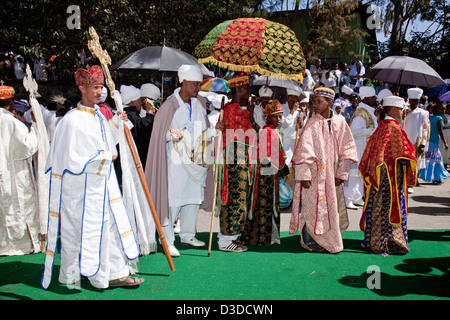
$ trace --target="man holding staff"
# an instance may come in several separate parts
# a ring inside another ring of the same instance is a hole
[[[171,256],[177,258],[180,254],[174,245],[175,237],[173,227],[176,218],[180,215],[180,239],[182,244],[198,247],[204,247],[205,243],[195,238],[198,214],[200,206],[205,199],[204,195],[208,168],[208,160],[203,158],[206,142],[217,135],[216,129],[210,127],[206,111],[206,100],[198,94],[203,77],[201,70],[198,66],[190,65],[182,65],[178,71],[179,81],[183,84],[164,103],[156,114],[146,163],[145,174],[150,193],[154,198],[155,204]],[[220,127],[221,123],[217,123],[216,128]]]
[[[121,194],[112,162],[117,156],[116,144],[119,132],[114,124],[120,121],[119,116],[127,122],[126,114],[117,115],[109,121],[99,112],[98,105],[102,93],[104,78],[101,67],[93,66],[89,69],[78,69],[75,73],[75,79],[82,96],[76,108],[67,113],[57,127],[48,157],[46,170],[51,174],[49,211],[48,238],[42,287],[46,289],[50,285],[53,261],[57,248],[58,229],[61,229],[61,263],[59,282],[71,285],[77,283],[82,276],[87,278],[95,288],[103,288],[117,286],[136,286],[142,283],[145,279],[130,277],[129,263],[138,257],[139,249]]]

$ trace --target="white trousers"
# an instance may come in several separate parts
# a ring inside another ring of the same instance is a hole
[[[364,189],[364,183],[358,171],[358,167],[359,163],[355,163],[350,166],[349,178],[344,183],[344,192],[346,204],[348,204],[350,201],[355,202],[359,202],[363,201]]]
[[[97,288],[108,288],[110,280],[114,280],[129,275],[129,270],[128,261],[123,253],[122,246],[114,219],[110,210],[106,210],[102,233],[102,239],[100,257],[100,266],[98,272],[93,276],[88,278],[92,285]],[[59,277],[59,282],[65,284],[78,286],[80,279],[79,259],[80,255],[81,229],[81,219],[75,216],[65,215],[61,217],[61,265]]]
[[[169,218],[168,225],[162,227],[163,232],[165,238],[168,245],[173,245],[175,240],[174,229],[174,224],[178,216],[180,220],[180,231],[179,235],[181,242],[187,241],[196,236],[196,228],[200,204],[189,204],[184,206],[176,207],[169,207]]]

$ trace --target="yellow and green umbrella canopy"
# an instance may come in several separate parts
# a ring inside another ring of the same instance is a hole
[[[212,29],[195,49],[195,54],[201,63],[212,63],[220,67],[235,71],[252,72],[274,77],[299,81],[303,79],[302,72],[306,66],[306,61],[301,47],[293,31],[285,25],[260,18],[240,18],[223,22]]]

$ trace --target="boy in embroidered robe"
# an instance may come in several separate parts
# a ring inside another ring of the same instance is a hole
[[[243,252],[248,249],[239,240],[244,228],[245,219],[251,207],[251,189],[252,181],[251,150],[255,143],[257,134],[249,112],[247,108],[249,101],[250,88],[249,87],[249,79],[247,75],[241,76],[236,76],[228,80],[228,84],[232,92],[233,97],[231,102],[225,105],[223,118],[224,122],[223,141],[223,160],[222,165],[223,175],[223,180],[219,189],[220,191],[219,219],[220,223],[220,231],[218,235],[218,245],[220,251]]]
[[[320,87],[315,89],[313,103],[316,113],[306,124],[299,139],[293,158],[296,182],[290,226],[291,235],[300,230],[301,240],[301,245],[308,250],[312,251],[337,253],[343,250],[343,244],[341,230],[345,230],[348,226],[348,220],[343,192],[343,181],[347,180],[351,163],[357,163],[356,147],[351,131],[344,118],[335,116],[331,110],[334,97],[334,90],[327,88]]]
[[[279,177],[289,174],[289,169],[286,163],[286,155],[283,147],[281,135],[277,129],[281,124],[283,120],[283,107],[277,99],[268,103],[264,108],[264,115],[267,120],[267,123],[260,132],[258,136],[258,149],[252,155],[252,159],[257,160],[256,177],[253,187],[252,208],[247,218],[241,239],[244,244],[248,244],[266,246],[276,243],[280,244],[280,210],[279,187]]]

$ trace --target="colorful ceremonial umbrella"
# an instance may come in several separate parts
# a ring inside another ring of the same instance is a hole
[[[210,31],[195,49],[194,55],[198,57],[200,63],[211,63],[228,70],[254,73],[286,79],[292,79],[301,82],[303,78],[302,73],[306,66],[306,61],[300,44],[293,31],[285,25],[260,18],[241,18],[222,22]]]
[[[383,59],[374,66],[369,71],[364,74],[364,78],[369,78],[375,80],[379,80],[398,85],[408,85],[428,88],[439,85],[443,85],[446,83],[437,72],[425,62],[419,59],[406,56],[390,56]]]
[[[201,84],[201,90],[204,91],[215,92],[224,93],[228,93],[231,91],[228,86],[227,80],[220,78],[207,78],[206,80],[205,78]]]

